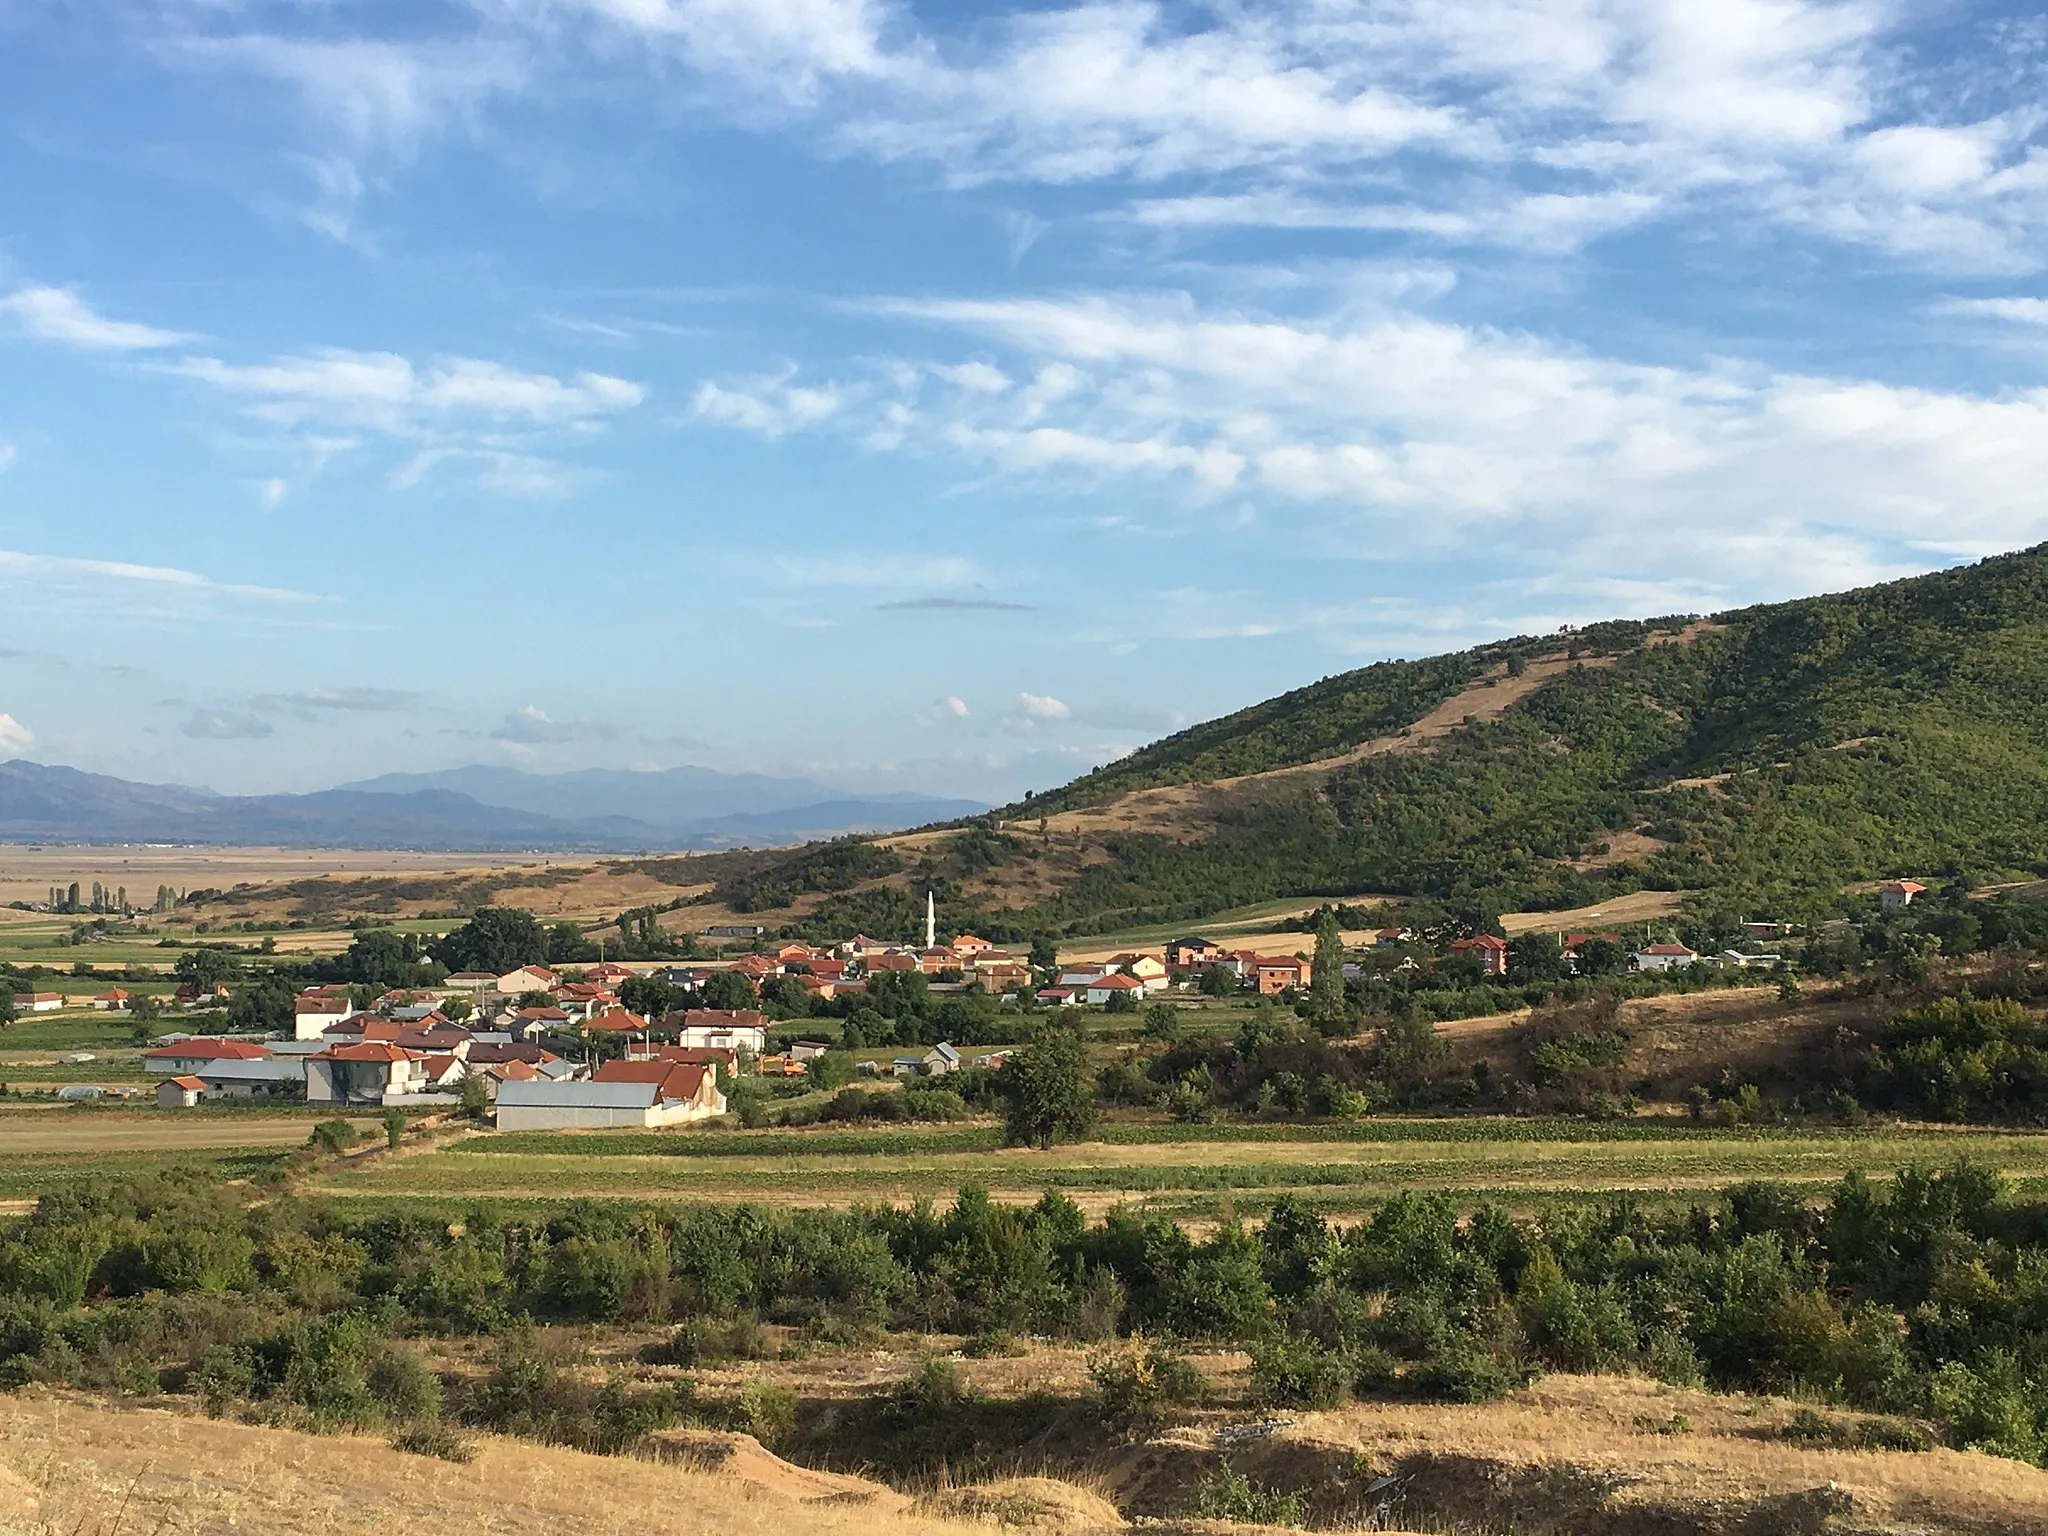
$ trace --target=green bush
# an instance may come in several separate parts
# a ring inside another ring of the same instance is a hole
[[[1224,1464],[1206,1474],[1195,1486],[1188,1511],[1195,1517],[1256,1525],[1300,1526],[1305,1521],[1305,1506],[1299,1493],[1272,1489],[1253,1481],[1245,1474]]]

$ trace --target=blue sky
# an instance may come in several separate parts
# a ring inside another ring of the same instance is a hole
[[[0,753],[238,791],[306,789],[389,769],[707,765],[994,798],[1049,785],[1177,726],[1364,662],[1607,616],[1705,610],[1916,572],[2048,538],[2048,21],[2024,8],[1742,0],[1331,0],[1258,6],[889,4],[879,0],[472,0],[468,5],[79,0],[0,13]]]

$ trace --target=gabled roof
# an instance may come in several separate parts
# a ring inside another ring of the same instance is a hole
[[[393,1063],[421,1059],[422,1053],[411,1051],[392,1043],[377,1041],[365,1041],[355,1044],[333,1046],[309,1059],[352,1062],[372,1062]]]
[[[1455,950],[1469,949],[1506,950],[1509,946],[1505,940],[1493,934],[1482,934],[1455,941],[1450,947]]]
[[[170,1077],[166,1081],[186,1091],[193,1091],[204,1090],[205,1084],[200,1077],[186,1075]]]
[[[1919,893],[1924,891],[1926,887],[1920,883],[1910,880],[1897,880],[1887,882],[1880,888],[1885,891],[1897,893],[1902,892]]]
[[[239,1060],[261,1060],[269,1055],[267,1048],[256,1043],[200,1037],[149,1050],[143,1053],[144,1059]]]
[[[1135,978],[1120,974],[1111,974],[1100,978],[1088,984],[1088,990],[1133,990],[1142,988],[1145,984]]]
[[[1663,956],[1691,956],[1697,953],[1683,944],[1667,943],[1655,943],[1647,946],[1641,953]]]
[[[597,1014],[588,1020],[585,1027],[593,1031],[628,1033],[645,1032],[650,1026],[644,1017],[623,1008],[611,1008]]]

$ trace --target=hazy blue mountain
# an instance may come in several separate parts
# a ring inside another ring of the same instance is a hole
[[[152,785],[19,759],[0,764],[0,841],[118,841],[467,849],[548,848],[610,852],[773,845],[852,832],[886,831],[979,813],[980,803],[909,796],[837,797],[819,785],[680,769],[676,773],[707,776],[714,805],[774,797],[769,786],[797,785],[805,794],[779,808],[692,814],[681,797],[684,780],[670,780],[666,805],[658,790],[610,804],[598,790],[606,781],[664,780],[671,776],[598,772],[555,777],[580,782],[564,789],[548,777],[480,767],[473,782],[485,792],[523,798],[526,805],[497,803],[435,781],[441,775],[393,775],[365,784],[299,795],[230,796],[184,786]],[[533,807],[551,803],[564,807],[561,815]]]
[[[980,802],[906,794],[852,795],[808,780],[722,772],[696,766],[649,772],[592,769],[560,774],[531,774],[501,766],[475,765],[430,773],[397,773],[339,786],[340,791],[388,794],[451,790],[489,805],[572,821],[624,816],[701,847],[728,842],[785,842],[858,831],[885,831],[977,814],[987,808]]]

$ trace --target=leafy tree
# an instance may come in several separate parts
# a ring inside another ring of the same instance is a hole
[[[1558,936],[1550,933],[1530,933],[1511,941],[1509,945],[1510,976],[1519,981],[1548,981],[1561,979],[1570,973]]]
[[[231,1027],[240,1030],[276,1030],[293,1028],[295,1018],[295,991],[289,980],[275,972],[265,972],[235,987],[228,1009],[228,1021]]]
[[[1154,1004],[1146,1010],[1143,1026],[1143,1035],[1148,1039],[1169,1042],[1177,1041],[1181,1034],[1181,1024],[1179,1012],[1170,1002],[1160,1002]]]
[[[702,1007],[732,1010],[751,1009],[757,1006],[759,998],[752,982],[739,973],[727,970],[713,973],[703,983],[701,989]]]
[[[1236,995],[1241,989],[1241,984],[1237,976],[1224,966],[1216,965],[1204,971],[1199,984],[1201,992],[1210,997],[1228,997]]]
[[[451,971],[483,971],[502,975],[524,965],[546,963],[549,957],[549,936],[532,914],[515,909],[490,907],[479,909],[468,922],[449,933],[431,947],[432,956]]]
[[[996,1088],[1006,1102],[1006,1135],[1010,1143],[1049,1149],[1060,1137],[1081,1137],[1093,1128],[1094,1108],[1090,1079],[1079,1035],[1061,1027],[1049,1027],[1031,1043],[1012,1053],[996,1076]]]
[[[620,984],[618,991],[621,1004],[629,1010],[651,1020],[657,1019],[684,1004],[684,994],[681,988],[660,977],[636,976]]]
[[[229,984],[239,975],[239,963],[232,955],[222,950],[207,948],[190,951],[180,956],[172,969],[180,982],[192,988],[199,997],[209,996],[216,987]]]
[[[833,1050],[807,1063],[807,1083],[814,1089],[828,1091],[837,1090],[853,1080],[857,1071],[855,1059],[847,1050]]]
[[[1029,952],[1028,962],[1033,968],[1041,970],[1051,970],[1058,966],[1058,953],[1055,941],[1049,936],[1041,934],[1032,939]]]

